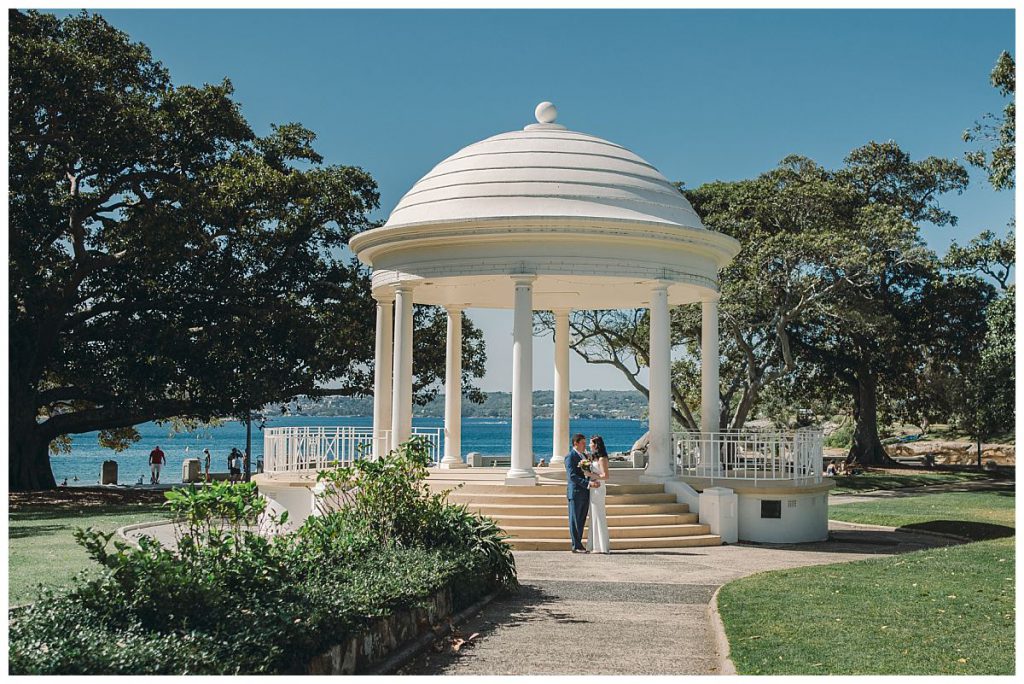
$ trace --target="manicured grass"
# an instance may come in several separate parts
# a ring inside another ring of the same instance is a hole
[[[1015,497],[1012,491],[991,492],[950,492],[829,506],[829,519],[856,523],[897,527],[912,526],[935,526],[939,523],[963,523],[984,523],[1014,528],[1015,520]],[[978,538],[968,532],[965,536]]]
[[[719,607],[731,646],[731,656],[740,674],[920,674],[1012,674],[1014,670],[1015,590],[1014,586],[1015,548],[1013,536],[842,564],[763,573],[725,585],[719,596]],[[831,507],[830,517],[857,522],[896,526],[919,525],[929,527],[942,520],[959,522],[963,531],[976,530],[988,536],[1013,524],[1013,493],[980,492],[942,494]]]
[[[833,476],[837,486],[830,491],[836,494],[883,490],[892,490],[913,487],[942,484],[952,484],[990,478],[992,474],[965,471],[959,472],[929,472],[913,471],[904,473],[880,470],[867,472],[854,476]]]
[[[76,528],[93,526],[104,531],[113,531],[124,525],[167,518],[167,509],[153,502],[96,505],[56,504],[47,502],[39,505],[25,503],[17,506],[9,515],[9,599],[11,607],[34,601],[38,596],[40,584],[48,588],[59,589],[70,585],[73,577],[82,570],[93,571],[99,568],[74,540],[73,533]]]

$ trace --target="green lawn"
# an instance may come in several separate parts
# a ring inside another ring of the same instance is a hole
[[[1015,550],[1014,537],[1003,537],[907,554],[833,565],[763,573],[725,585],[719,596],[719,607],[731,646],[731,656],[740,674],[891,674],[895,675],[986,674],[1012,674],[1014,670],[1015,591],[1014,586]],[[1013,524],[1013,494],[984,492],[943,494],[830,507],[830,517],[856,522],[901,526],[943,527],[941,521],[960,523],[960,531],[974,531],[989,537]]]
[[[27,507],[9,512],[9,599],[11,607],[36,600],[39,585],[54,589],[68,586],[79,571],[97,569],[96,565],[75,542],[73,535],[75,528],[92,526],[109,532],[126,525],[169,517],[166,509],[154,503],[89,507],[89,508],[45,505]]]
[[[890,490],[928,485],[951,484],[991,478],[992,474],[966,471],[958,472],[922,472],[918,471],[905,473],[886,471],[872,471],[853,476],[833,476],[837,486],[830,491],[834,494],[838,494],[880,490]]]

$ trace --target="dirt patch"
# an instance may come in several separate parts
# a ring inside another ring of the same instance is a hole
[[[162,490],[156,490],[102,487],[63,487],[54,490],[20,493],[10,493],[9,498],[11,511],[23,511],[38,507],[76,509],[102,508],[141,505],[161,505],[166,499]]]

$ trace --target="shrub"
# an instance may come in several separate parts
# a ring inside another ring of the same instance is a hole
[[[841,426],[833,432],[824,438],[824,446],[830,448],[851,448],[853,439],[853,424],[847,424]]]
[[[144,537],[137,549],[96,530],[79,530],[76,538],[105,570],[99,578],[78,584],[67,596],[46,595],[11,621],[9,663],[13,674],[185,674],[300,673],[311,659],[376,618],[422,604],[447,586],[458,609],[497,587],[516,587],[515,561],[497,525],[426,491],[424,448],[414,442],[378,461],[321,475],[322,501],[347,499],[350,505],[310,519],[295,533],[269,535],[277,521],[265,516],[265,505],[252,485],[181,489],[167,498],[175,520],[178,549],[175,553]]]

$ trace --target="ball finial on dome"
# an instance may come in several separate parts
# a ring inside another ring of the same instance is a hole
[[[535,110],[535,116],[538,122],[544,124],[550,124],[555,122],[558,113],[555,105],[550,102],[546,101],[538,104]]]

